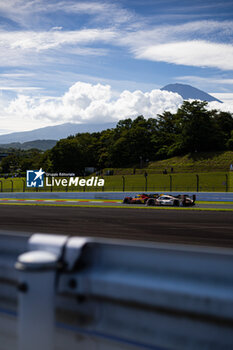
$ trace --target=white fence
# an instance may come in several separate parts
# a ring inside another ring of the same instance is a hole
[[[27,236],[10,233],[2,234],[0,236],[0,350],[48,350],[90,350],[147,349],[161,350],[176,349],[183,350],[196,349],[227,350],[233,349],[233,250],[209,248],[200,248],[180,246],[128,242],[36,234],[31,236],[29,241]]]

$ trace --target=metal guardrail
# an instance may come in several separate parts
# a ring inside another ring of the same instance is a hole
[[[103,350],[130,349],[186,349],[229,350],[233,348],[233,251],[226,249],[204,248],[159,244],[138,243],[107,240],[97,240],[75,237],[57,236],[36,234],[31,236],[28,242],[26,235],[0,234],[0,350],[22,349],[47,350],[99,349]]]

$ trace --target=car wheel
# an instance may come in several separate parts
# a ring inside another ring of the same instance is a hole
[[[154,199],[148,199],[146,203],[147,206],[155,206],[155,202]]]
[[[179,207],[179,203],[180,205],[179,200],[174,200],[173,204],[174,206]]]

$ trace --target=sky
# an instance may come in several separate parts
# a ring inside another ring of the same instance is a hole
[[[69,122],[82,123],[95,123],[110,122],[129,117],[133,118],[142,114],[146,117],[154,117],[165,110],[175,111],[182,103],[182,97],[176,94],[158,90],[163,86],[173,83],[189,84],[210,93],[225,103],[221,104],[214,102],[209,103],[209,107],[233,112],[233,0],[218,2],[211,0],[192,2],[188,0],[117,0],[96,1],[60,0],[0,0],[0,133],[29,130],[41,127]]]

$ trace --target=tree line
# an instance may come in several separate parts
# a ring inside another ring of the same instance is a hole
[[[208,103],[200,101],[184,101],[181,107],[174,113],[166,111],[155,118],[146,119],[142,116],[138,116],[135,120],[129,119],[120,120],[115,128],[93,133],[82,133],[59,140],[53,148],[44,152],[33,150],[28,151],[16,150],[10,155],[1,161],[2,172],[17,171],[19,168],[22,172],[28,169],[37,169],[41,167],[46,171],[57,171],[83,173],[85,167],[94,167],[98,169],[120,167],[137,167],[141,164],[150,161],[169,158],[173,156],[182,155],[189,153],[215,151],[233,150],[233,115],[228,112],[224,112],[216,110],[209,110],[207,107]]]

